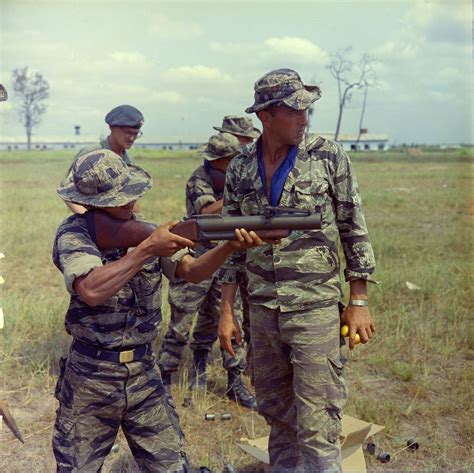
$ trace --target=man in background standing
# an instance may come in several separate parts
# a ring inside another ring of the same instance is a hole
[[[136,108],[130,105],[121,105],[112,109],[105,117],[105,121],[108,125],[110,130],[109,136],[99,142],[81,149],[74,158],[73,162],[79,157],[91,151],[102,149],[108,149],[113,151],[122,158],[124,162],[128,165],[133,163],[132,159],[127,152],[133,145],[136,139],[140,138],[143,134],[140,130],[144,122],[144,118],[141,112]],[[81,205],[69,202],[65,202],[72,213],[83,213],[87,210]],[[137,203],[134,212],[140,211]],[[72,165],[71,165],[67,174],[71,173]]]
[[[198,313],[190,347],[193,353],[193,367],[191,371],[190,388],[206,389],[206,371],[209,355],[216,340],[220,306],[220,285],[215,277],[198,285],[180,281],[170,282],[168,300],[171,310],[170,325],[164,339],[159,358],[159,363],[165,385],[170,386],[172,373],[177,371],[184,349],[188,342],[190,329],[193,321],[194,315]],[[238,153],[240,145],[251,142],[260,134],[253,126],[252,120],[246,117],[225,116],[221,127],[213,127],[222,133],[211,137],[206,147],[200,150],[200,156],[205,158],[204,164],[197,168],[188,181],[186,188],[186,204],[188,216],[195,214],[220,214],[222,207],[222,196],[226,169],[231,159]],[[231,357],[223,351],[223,364],[228,373],[227,397],[246,407],[256,408],[255,398],[242,383],[241,374],[245,367],[246,351],[240,346],[237,355]],[[247,343],[249,342],[248,315],[245,294],[246,287],[242,287],[244,312],[242,325]],[[207,251],[213,245],[199,246],[200,251]]]

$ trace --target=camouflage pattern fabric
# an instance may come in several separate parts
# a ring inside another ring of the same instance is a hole
[[[189,217],[196,214],[199,214],[204,206],[211,204],[223,198],[223,193],[216,193],[213,188],[213,184],[208,172],[207,172],[203,164],[197,168],[195,170],[186,183],[185,193],[186,197],[186,208],[187,216]]]
[[[224,117],[221,127],[212,127],[216,130],[221,132],[225,132],[240,136],[249,137],[255,139],[260,136],[260,131],[253,126],[253,122],[250,117],[236,116],[229,115]]]
[[[341,241],[346,261],[345,280],[365,279],[370,281],[375,267],[374,255],[369,241],[358,188],[349,158],[338,143],[309,135],[299,146],[295,164],[285,181],[279,205],[321,212],[321,230],[295,231],[276,245],[266,245],[231,255],[219,272],[219,280],[239,284],[247,275],[250,310],[251,342],[253,347],[254,379],[259,410],[271,426],[269,449],[272,470],[277,471],[340,471],[340,451],[338,440],[340,413],[346,396],[339,357],[339,303],[342,296],[337,242]],[[243,148],[241,155],[233,159],[227,171],[223,215],[258,215],[269,203],[264,191],[258,169],[257,143]]]
[[[195,315],[197,316],[190,345],[191,350],[205,350],[211,353],[213,345],[217,339],[218,324],[220,315],[221,283],[214,277],[198,284],[192,284],[182,280],[178,280],[169,284],[168,297],[171,313],[170,324],[163,341],[159,355],[159,365],[162,370],[172,372],[177,371],[185,348],[189,341],[189,335]],[[228,369],[239,366],[242,370],[246,367],[246,349],[237,349],[237,357],[233,357],[226,352],[222,350],[223,368]],[[242,322],[241,305],[241,299],[237,296],[235,304],[235,312],[244,332],[244,339],[248,344],[249,340],[248,313]]]
[[[60,403],[57,413],[53,436],[53,449],[56,459],[58,472],[85,472],[100,471],[103,463],[114,443],[120,425],[141,472],[187,472],[187,460],[184,451],[184,437],[179,425],[179,420],[171,399],[166,393],[153,354],[138,361],[125,364],[98,361],[71,350],[67,359],[62,360],[63,369],[56,387],[56,396]]]
[[[340,472],[341,457],[339,439],[341,428],[341,411],[346,402],[347,392],[339,350],[339,337],[340,319],[338,306],[333,306],[303,311],[288,312],[251,305],[251,341],[253,349],[254,371],[254,381],[259,413],[264,416],[271,428],[269,443],[269,453],[272,472]]]
[[[85,304],[73,288],[73,283],[76,278],[86,275],[95,268],[114,261],[126,255],[124,249],[116,249],[100,252],[91,239],[87,227],[86,216],[82,214],[74,214],[67,218],[59,227],[53,248],[53,262],[63,274],[66,287],[70,293],[70,301],[66,316],[66,330],[75,339],[93,345],[97,345],[106,349],[123,349],[152,342],[159,332],[162,324],[161,303],[161,271],[160,258],[154,258],[145,264],[142,269],[119,291],[105,303],[91,306]]]
[[[138,166],[132,164],[128,165],[115,152],[105,149],[101,149],[89,152],[77,158],[72,167],[71,172],[61,183],[57,190],[58,195],[65,201],[78,203],[84,205],[91,205],[95,207],[115,207],[122,206],[137,200],[152,187],[152,178],[145,170]]]
[[[162,345],[159,356],[159,363],[161,368],[166,371],[176,371],[189,338],[189,334],[195,314],[198,313],[196,324],[193,333],[193,340],[190,346],[192,350],[201,349],[211,351],[214,343],[217,339],[217,331],[220,314],[220,300],[221,285],[215,276],[198,284],[193,284],[182,280],[170,281],[168,295],[171,312],[170,324]],[[188,216],[199,213],[205,205],[213,203],[222,198],[222,193],[216,193],[213,188],[211,179],[204,166],[200,166],[193,172],[186,185],[186,208]],[[237,359],[233,359],[227,352],[223,352],[223,364],[226,369],[238,365],[245,366],[245,350],[240,350]],[[209,242],[204,245],[198,245],[195,250],[196,258],[215,245]],[[244,326],[244,332],[248,334],[248,322]],[[236,308],[240,307],[240,298],[236,303]],[[237,309],[236,314],[240,314]]]
[[[159,371],[151,354],[140,360],[125,364],[100,361],[71,351],[57,387],[57,394],[60,404],[57,414],[53,443],[59,471],[98,471],[111,446],[121,424],[135,458],[144,471],[186,471],[186,462],[176,415],[165,395]],[[153,258],[121,289],[106,302],[93,306],[86,305],[73,288],[74,279],[87,274],[95,268],[114,261],[124,256],[124,250],[117,249],[100,252],[90,238],[85,214],[73,214],[59,226],[53,248],[53,261],[63,274],[66,287],[71,295],[66,317],[66,331],[76,340],[92,346],[110,350],[123,350],[153,342],[161,327],[161,297],[162,263],[173,272],[176,262],[166,262],[172,258]]]
[[[102,149],[106,149],[111,150],[111,146],[107,137],[103,139],[99,142],[80,149],[78,153],[74,157],[72,162],[66,174],[66,178],[71,173],[73,165],[77,158],[92,151]],[[126,164],[133,164],[133,160],[126,150],[124,150],[124,154],[121,157]]]
[[[198,154],[209,161],[217,160],[216,159],[233,157],[237,155],[239,151],[240,144],[237,138],[233,135],[229,133],[222,133],[222,132],[215,135],[212,135],[206,144],[198,148]]]
[[[342,295],[341,283],[339,277],[339,260],[337,245],[340,238],[346,261],[345,280],[362,278],[372,281],[371,276],[375,268],[374,256],[369,240],[358,187],[348,156],[338,144],[330,140],[309,136],[309,148],[303,142],[299,147],[295,165],[289,174],[284,185],[280,205],[321,212],[322,230],[306,231],[294,231],[278,245],[267,245],[251,249],[244,253],[233,253],[220,270],[219,277],[224,282],[240,282],[246,270],[249,281],[249,303],[279,309],[284,313],[306,308],[331,306],[338,303]],[[242,149],[242,153],[231,162],[227,172],[223,215],[257,215],[269,204],[263,188],[258,169],[256,143]]]
[[[271,105],[279,105],[283,104],[291,108],[298,110],[305,110],[315,101],[321,97],[321,91],[318,85],[305,85],[296,71],[289,69],[277,69],[266,74],[257,81],[254,86],[254,104],[245,110],[248,113],[257,112],[263,110]]]

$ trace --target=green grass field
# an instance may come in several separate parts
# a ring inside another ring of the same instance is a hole
[[[471,300],[472,296],[473,150],[461,149],[450,151],[433,151],[358,153],[351,156],[362,192],[369,229],[377,260],[376,278],[381,284],[370,287],[371,306],[377,329],[375,339],[348,355],[347,373],[350,385],[350,399],[346,412],[367,421],[385,425],[386,429],[376,436],[375,442],[392,455],[391,463],[384,465],[367,456],[369,471],[473,471],[472,450],[472,416],[473,346]],[[68,212],[54,192],[74,154],[73,149],[62,152],[0,152],[0,251],[6,255],[0,262],[0,273],[6,281],[0,288],[0,303],[5,315],[5,327],[0,332],[0,399],[7,401],[26,440],[25,446],[14,440],[5,425],[0,434],[0,472],[51,471],[55,469],[50,442],[56,404],[53,395],[58,358],[68,348],[69,340],[63,327],[67,296],[61,276],[51,262],[51,247],[56,229]],[[180,407],[187,390],[177,384],[174,394],[188,443],[188,452],[192,466],[206,465],[218,471],[229,461],[242,471],[258,471],[254,461],[235,445],[240,437],[260,436],[267,432],[265,424],[257,415],[241,409],[212,392],[203,398],[196,398],[192,408]],[[161,222],[179,218],[184,213],[184,184],[200,160],[193,152],[147,151],[137,150],[133,153],[136,163],[149,170],[154,179],[154,187],[141,201],[142,212],[151,220]],[[109,456],[104,471],[134,471],[127,449],[122,438],[120,452]],[[217,354],[210,374],[212,391],[222,392],[225,379]],[[209,424],[203,420],[203,412],[232,412],[233,421]],[[409,437],[416,437],[421,446],[417,452],[400,451]],[[419,289],[408,289],[407,282],[415,284]],[[165,303],[164,313],[167,318],[170,311]]]

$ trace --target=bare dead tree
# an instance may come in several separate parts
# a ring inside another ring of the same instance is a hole
[[[313,102],[308,109],[308,119],[307,130],[310,130],[314,113],[315,102]],[[311,85],[315,84],[319,85],[322,83],[316,75],[311,78],[311,82],[310,83]]]
[[[336,141],[339,135],[344,109],[351,99],[353,91],[364,87],[368,88],[374,82],[373,59],[365,53],[358,62],[354,63],[350,58],[352,51],[350,46],[331,55],[331,61],[326,67],[337,82],[339,98],[339,109],[337,123],[334,138]]]
[[[27,138],[27,145],[29,151],[31,147],[31,138],[33,127],[40,123],[42,115],[46,112],[46,106],[43,102],[49,97],[49,84],[39,72],[28,74],[28,66],[21,69],[15,69],[12,74],[13,78],[13,86],[14,92],[20,97],[19,108],[19,117],[20,121],[25,127]]]
[[[363,86],[364,88],[364,96],[363,103],[361,111],[361,113],[359,121],[358,134],[356,142],[356,149],[357,151],[357,146],[360,140],[361,134],[362,132],[363,120],[365,112],[367,99],[368,89],[369,85],[368,87],[367,81]]]

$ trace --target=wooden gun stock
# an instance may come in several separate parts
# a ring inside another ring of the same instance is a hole
[[[177,223],[170,231],[195,242],[217,240],[235,240],[235,229],[244,228],[248,231],[254,230],[262,239],[278,239],[287,237],[294,230],[312,230],[321,228],[320,214],[314,213],[295,212],[286,214],[247,216],[197,215]],[[135,247],[149,236],[156,229],[155,225],[134,220],[124,220],[114,219],[105,212],[98,210],[89,210],[86,215],[89,233],[99,249],[126,248]]]
[[[97,210],[89,210],[86,214],[88,228],[91,237],[99,249],[103,250],[117,248],[124,248],[135,247],[151,235],[157,226],[147,223],[134,220],[128,220],[114,219],[105,212]]]

